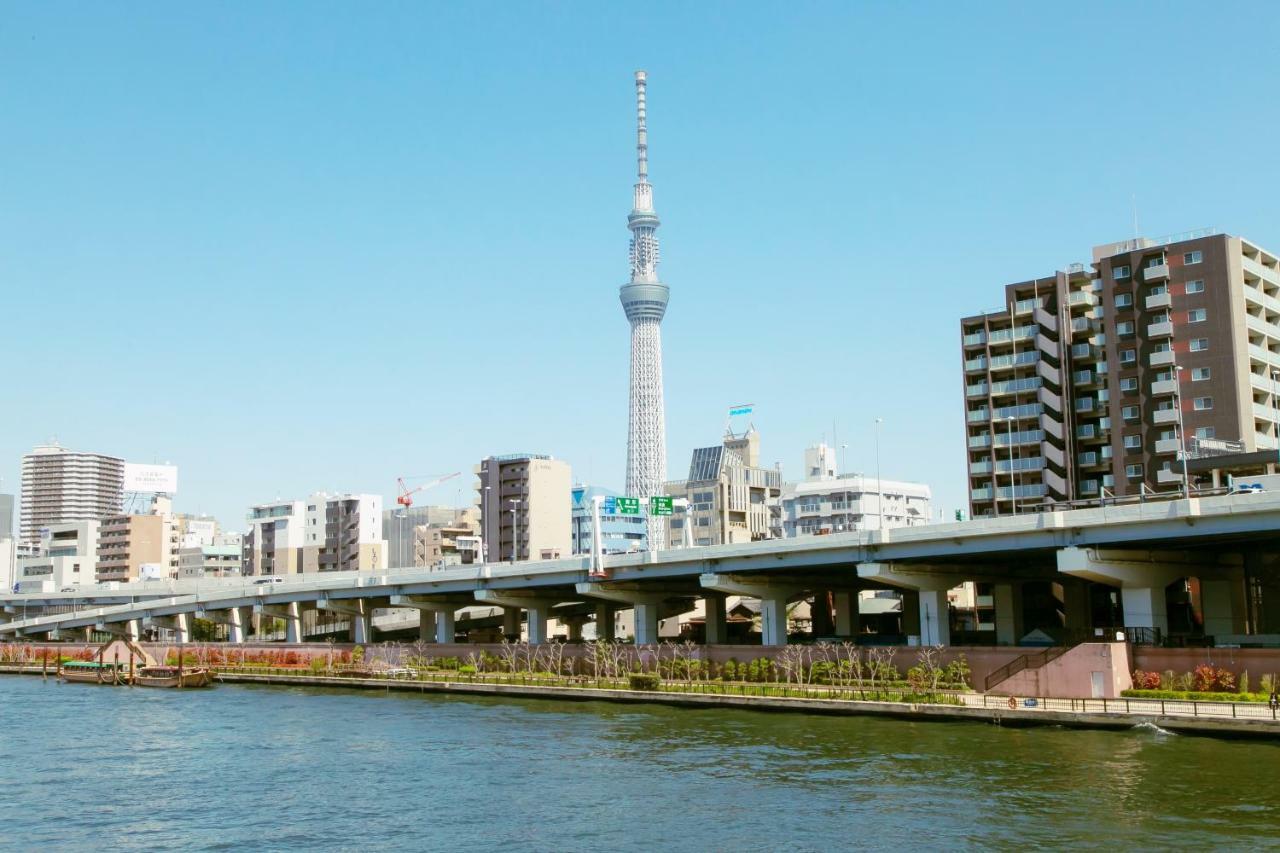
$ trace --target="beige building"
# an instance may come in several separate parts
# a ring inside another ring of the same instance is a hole
[[[97,582],[133,582],[141,579],[168,578],[171,554],[169,524],[163,515],[121,515],[104,519],[99,526],[96,574]]]
[[[241,534],[215,534],[208,543],[189,544],[178,550],[178,577],[185,579],[208,577],[235,577],[240,575],[243,543]]]
[[[467,545],[480,535],[479,511],[475,508],[455,510],[453,521],[417,525],[413,529],[413,566],[431,566],[454,565],[472,562],[475,558],[475,551]]]
[[[568,463],[544,455],[515,454],[485,459],[473,469],[478,477],[476,503],[480,511],[483,545],[489,562],[538,559],[555,559],[571,554],[571,470]]]
[[[668,543],[674,548],[686,543],[693,545],[711,545],[754,541],[771,538],[780,527],[781,472],[775,468],[764,468],[759,465],[759,433],[752,427],[742,434],[726,433],[722,445],[694,449],[687,480],[666,483],[666,494],[687,503],[678,500],[673,515],[668,518]]]
[[[277,501],[251,507],[248,515],[249,529],[243,540],[243,560],[242,573],[247,576],[279,576],[297,574],[300,569],[301,549],[304,541],[305,505],[304,501]]]

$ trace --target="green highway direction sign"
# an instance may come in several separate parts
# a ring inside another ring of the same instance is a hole
[[[657,516],[668,516],[672,515],[673,509],[673,499],[670,497],[655,496],[650,498],[650,504],[649,509],[650,515]]]
[[[629,514],[636,515],[640,514],[640,502],[639,498],[629,497],[617,497],[615,502],[618,514]]]

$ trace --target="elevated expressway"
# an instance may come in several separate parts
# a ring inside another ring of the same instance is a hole
[[[584,622],[596,618],[599,636],[609,636],[618,608],[633,608],[636,642],[656,642],[659,619],[691,609],[696,599],[705,599],[708,643],[724,642],[726,595],[759,598],[764,644],[786,643],[786,604],[816,594],[832,593],[836,635],[856,632],[858,590],[893,589],[904,593],[904,626],[926,643],[950,643],[946,591],[968,580],[993,583],[998,641],[1014,642],[1018,634],[1019,589],[1028,581],[1054,581],[1062,585],[1067,624],[1090,628],[1085,581],[1118,588],[1127,627],[1167,628],[1164,588],[1178,578],[1195,576],[1201,582],[1206,633],[1242,634],[1247,631],[1245,577],[1261,578],[1265,595],[1280,558],[1280,493],[1262,493],[1041,513],[955,523],[604,557],[602,569],[593,575],[589,557],[428,570],[419,568],[290,576],[278,583],[258,584],[251,579],[209,580],[166,588],[133,585],[78,593],[0,594],[0,639],[44,635],[69,638],[78,628],[134,635],[145,626],[188,632],[191,616],[226,624],[231,641],[244,641],[254,616],[283,619],[287,641],[302,641],[303,611],[322,610],[348,619],[355,642],[371,640],[373,611],[391,608],[419,612],[421,639],[453,642],[458,612],[482,606],[503,608],[517,631],[522,611],[531,643],[546,642],[548,619],[556,618],[577,634]],[[1280,583],[1266,600],[1280,600]]]

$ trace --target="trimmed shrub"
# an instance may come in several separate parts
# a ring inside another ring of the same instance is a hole
[[[629,676],[629,689],[639,691],[653,691],[659,689],[660,677],[657,673],[631,673]]]

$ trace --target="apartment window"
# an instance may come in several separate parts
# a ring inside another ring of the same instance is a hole
[[[1136,391],[1138,387],[1138,378],[1130,377],[1120,379],[1120,390],[1123,392],[1127,392]]]
[[[1211,379],[1211,369],[1208,367],[1198,367],[1192,369],[1192,381],[1203,381]]]
[[[1134,334],[1135,326],[1134,321],[1124,321],[1116,324],[1116,328],[1117,334],[1122,336]]]
[[[1115,298],[1115,307],[1118,309],[1131,307],[1133,303],[1133,298],[1131,294],[1123,293],[1121,294],[1117,294]]]
[[[1120,361],[1122,364],[1135,363],[1137,359],[1135,349],[1125,349],[1120,351]]]
[[[1122,265],[1113,268],[1113,277],[1116,279],[1126,279],[1131,277],[1131,269],[1129,265]]]
[[[1124,436],[1123,442],[1125,449],[1141,449],[1141,439],[1140,435],[1134,434]]]
[[[1194,352],[1205,351],[1209,348],[1209,338],[1194,338],[1190,343],[1190,351]]]
[[[1126,466],[1126,476],[1130,479],[1140,479],[1143,475],[1143,466],[1140,464],[1131,464]]]
[[[1194,434],[1197,439],[1211,439],[1215,437],[1216,431],[1214,427],[1210,426],[1211,427],[1200,427],[1196,429]]]
[[[1165,264],[1165,259],[1163,256],[1147,258],[1144,265],[1147,268],[1153,268],[1161,266]]]
[[[1152,287],[1148,292],[1148,296],[1156,296],[1165,294],[1167,292],[1167,288],[1165,284],[1160,284]]]
[[[1140,416],[1139,407],[1131,405],[1123,407],[1121,411],[1123,419],[1127,421],[1134,421],[1138,420]]]
[[[1200,250],[1184,253],[1183,260],[1184,265],[1198,264],[1202,262],[1202,254]]]
[[[1204,290],[1204,280],[1191,280],[1186,283],[1186,293],[1189,294],[1202,293]]]
[[[1206,309],[1198,308],[1197,309],[1193,309],[1188,312],[1188,322],[1193,323],[1204,322],[1207,317]]]
[[[1194,409],[1198,411],[1204,411],[1213,409],[1213,397],[1198,397],[1194,399]]]

